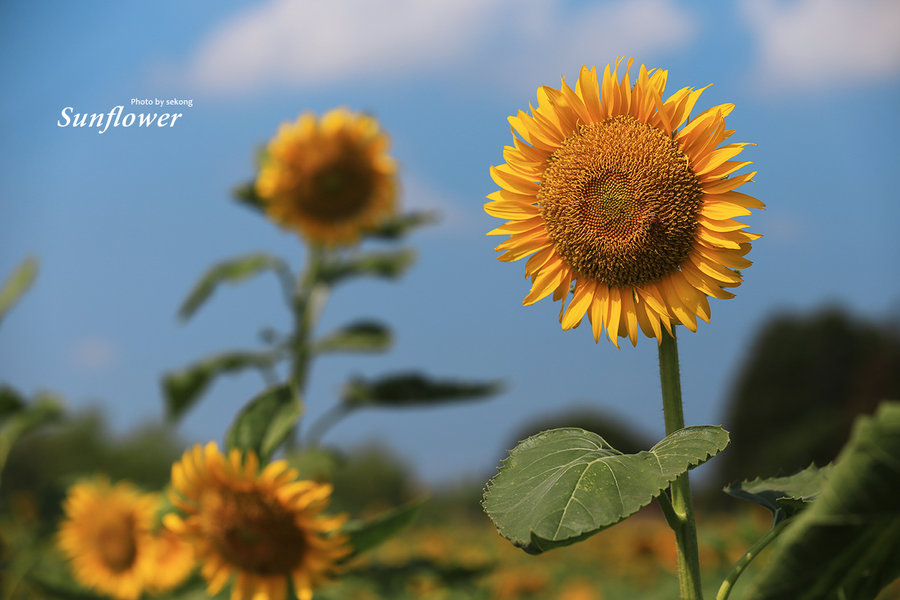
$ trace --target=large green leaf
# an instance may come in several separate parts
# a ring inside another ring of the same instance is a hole
[[[0,322],[2,322],[4,316],[30,288],[36,277],[38,266],[38,261],[32,257],[28,257],[20,263],[11,275],[0,286]]]
[[[289,434],[303,412],[303,407],[288,384],[280,384],[269,388],[254,398],[239,412],[226,437],[227,449],[236,448],[255,451],[262,461],[266,461]]]
[[[680,476],[724,449],[728,442],[728,433],[720,427],[707,425],[687,427],[672,433],[648,451],[625,455],[611,447],[597,434],[578,428],[554,429],[529,437],[514,448],[486,489],[482,505],[503,536],[528,552],[536,553],[577,542],[623,520],[648,504]]]
[[[217,263],[212,267],[200,278],[183,303],[179,310],[179,317],[186,320],[190,318],[210,297],[218,286],[223,283],[237,284],[266,271],[273,271],[280,277],[283,287],[289,290],[292,286],[293,277],[288,266],[280,259],[265,253],[252,253]]]
[[[365,253],[351,258],[331,259],[321,266],[318,276],[320,281],[328,285],[334,285],[346,279],[357,276],[372,276],[381,278],[392,279],[399,277],[411,266],[415,259],[416,255],[412,249],[404,249],[395,251]]]
[[[210,356],[184,368],[164,375],[162,383],[168,418],[177,419],[195,404],[207,389],[214,378],[222,374],[236,372],[248,368],[267,368],[272,366],[279,360],[279,354],[272,352],[256,352],[233,351]]]
[[[851,598],[861,600],[873,599],[882,587],[900,575],[900,431],[900,402],[885,402],[873,417],[862,417],[856,422],[850,440],[837,458],[817,499],[805,511],[793,518],[780,538],[766,570],[755,582],[755,588],[748,598],[759,600],[815,600]]]
[[[774,524],[797,514],[816,498],[825,484],[831,468],[830,464],[820,469],[813,464],[805,469],[790,476],[759,479],[730,484],[723,489],[729,495],[762,505],[773,513]]]
[[[316,353],[337,352],[376,352],[383,351],[389,348],[393,341],[390,329],[379,323],[368,321],[360,321],[347,326],[333,333],[316,342],[314,349]]]
[[[408,525],[415,519],[426,499],[422,499],[387,512],[367,521],[350,521],[344,528],[344,533],[348,535],[349,543],[353,550],[344,560],[350,560],[358,555],[379,545],[394,535],[400,530]]]
[[[400,407],[429,405],[458,400],[477,399],[498,393],[501,389],[500,382],[472,382],[457,380],[435,380],[417,373],[391,375],[368,381],[361,378],[354,378],[345,387],[342,398],[343,403],[347,406],[355,408],[365,406],[385,406]]]
[[[414,228],[434,223],[438,220],[437,214],[432,211],[418,211],[398,215],[380,224],[377,228],[365,233],[369,237],[380,239],[393,240],[401,238]]]

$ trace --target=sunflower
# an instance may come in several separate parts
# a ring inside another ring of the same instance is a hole
[[[71,561],[75,577],[81,584],[122,600],[135,600],[146,590],[155,570],[156,548],[152,528],[155,514],[160,504],[160,495],[143,493],[125,481],[112,486],[107,479],[99,477],[91,481],[79,482],[72,486],[64,503],[65,519],[60,527],[59,546]]]
[[[488,234],[510,236],[496,248],[502,261],[514,261],[530,255],[525,269],[533,284],[522,304],[529,305],[549,295],[562,302],[559,319],[563,329],[576,328],[587,315],[597,342],[604,329],[615,346],[621,336],[636,344],[639,331],[661,342],[662,330],[679,323],[695,332],[698,317],[708,322],[710,314],[707,296],[726,299],[742,280],[739,270],[752,264],[745,257],[757,235],[742,230],[747,226],[733,219],[765,205],[752,197],[734,190],[754,177],[755,173],[733,174],[751,163],[733,160],[747,143],[720,145],[734,132],[725,128],[724,118],[734,109],[732,104],[715,105],[684,124],[704,89],[682,88],[663,101],[667,70],[648,71],[642,64],[634,85],[629,80],[630,59],[620,80],[618,60],[611,74],[607,65],[600,86],[595,68],[582,67],[574,90],[562,78],[561,89],[543,86],[537,90],[538,107],[509,118],[515,144],[504,149],[505,164],[490,169],[493,180],[502,188],[488,196],[485,212],[508,221]]]
[[[332,246],[351,244],[357,241],[363,232],[376,226],[394,211],[397,193],[395,161],[386,153],[390,142],[374,118],[339,108],[326,113],[320,120],[310,113],[302,114],[296,122],[282,124],[277,134],[267,146],[255,187],[267,214],[273,221],[297,232],[313,243]]]
[[[335,570],[337,561],[351,552],[345,537],[337,532],[345,517],[326,517],[319,514],[328,502],[332,487],[311,481],[297,480],[297,472],[283,460],[271,463],[259,472],[258,458],[252,451],[242,455],[241,451],[233,448],[226,459],[213,441],[204,446],[198,445],[188,451],[172,469],[173,502],[185,515],[170,513],[164,517],[164,526],[193,544],[211,595],[221,590],[232,574],[236,575],[231,594],[232,600],[286,600],[290,580],[297,598],[307,600],[312,599],[312,590]]]

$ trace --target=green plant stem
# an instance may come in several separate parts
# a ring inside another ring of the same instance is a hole
[[[320,313],[328,294],[328,287],[318,283],[319,277],[323,262],[323,252],[320,247],[309,244],[307,254],[307,265],[297,281],[293,299],[294,331],[291,342],[293,358],[290,375],[290,387],[295,397],[302,407],[309,366],[313,355],[311,349],[311,337]],[[287,437],[288,448],[296,447],[299,430],[295,424],[292,434]]]
[[[314,422],[310,425],[304,438],[306,443],[313,446],[317,446],[326,432],[348,415],[353,412],[354,407],[346,404],[342,402],[333,406],[324,413]]]
[[[716,596],[716,600],[726,600],[730,594],[737,579],[762,550],[777,537],[788,523],[788,518],[777,523],[765,534],[755,542],[735,564],[721,585]]]
[[[677,523],[673,529],[676,537],[681,600],[702,600],[702,593],[696,524],[694,517],[689,477],[686,472],[673,482],[670,488],[672,507]],[[666,434],[668,435],[684,427],[676,333],[673,328],[671,335],[663,331],[659,349],[660,373]]]

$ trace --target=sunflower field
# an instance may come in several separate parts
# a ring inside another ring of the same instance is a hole
[[[382,118],[363,82],[415,68],[414,52],[398,52],[405,30],[353,48],[386,18],[352,1],[359,27],[341,30],[343,19],[299,18],[290,2],[272,2],[207,43],[229,60],[197,60],[191,75],[201,91],[218,80],[248,84],[268,116],[265,128],[242,108],[248,97],[230,89],[206,105],[228,118],[207,118],[193,99],[136,97],[103,113],[65,105],[56,124],[59,136],[79,135],[85,154],[111,143],[114,156],[128,156],[138,134],[151,146],[174,139],[147,162],[91,179],[78,152],[60,151],[57,176],[33,176],[33,189],[74,181],[98,197],[115,180],[136,197],[149,192],[157,205],[117,207],[131,228],[110,229],[88,201],[67,218],[89,218],[103,260],[113,260],[130,239],[151,240],[155,273],[123,258],[114,280],[92,281],[89,258],[56,239],[80,268],[48,269],[40,250],[19,256],[0,278],[0,339],[13,327],[16,361],[32,350],[31,341],[127,306],[110,330],[141,330],[130,352],[167,366],[158,373],[122,370],[131,394],[107,404],[36,385],[28,369],[0,372],[0,600],[381,600],[888,600],[900,597],[900,332],[896,318],[860,318],[839,307],[769,313],[752,324],[752,344],[717,326],[719,320],[746,319],[747,303],[733,309],[775,243],[782,259],[802,252],[803,227],[782,219],[783,236],[762,215],[790,204],[783,189],[756,182],[801,151],[766,148],[729,95],[737,91],[681,82],[684,61],[673,54],[671,70],[628,57],[583,58],[574,77],[543,85],[545,67],[515,63],[447,93],[436,78],[379,93],[418,98]],[[430,193],[403,168],[438,153],[447,185],[471,180],[454,166],[475,156],[482,174],[473,216],[455,218],[493,245],[470,262],[464,234],[430,254],[421,236],[455,215],[409,199]],[[537,91],[497,110],[485,96],[491,119],[455,121],[478,86],[506,85],[508,78]],[[71,382],[108,372],[122,351],[106,338],[87,337],[74,354]],[[452,45],[442,32],[475,9],[403,1],[394,18],[437,10],[437,27],[414,37],[422,47]],[[299,97],[263,82],[303,74],[328,87],[327,60],[365,65],[324,97],[311,85]],[[53,303],[90,288],[96,295],[79,314],[56,318],[39,286],[55,277],[66,287]],[[783,300],[811,278],[786,266],[787,274],[769,289]],[[678,31],[668,2],[641,2],[642,24],[651,27],[650,12]],[[725,425],[703,423],[712,387],[726,399]],[[580,28],[584,16],[558,28],[597,45],[616,32]],[[553,10],[528,5],[537,16],[513,23],[528,32],[553,20]],[[26,337],[14,323],[34,300],[42,317]],[[878,194],[858,194],[870,228],[894,227],[868,206]],[[896,257],[874,250],[880,261],[877,280],[894,279]],[[340,41],[329,55],[296,52],[295,37],[312,46]],[[488,148],[476,133],[498,124],[510,131]],[[469,463],[475,449],[498,448],[491,468]],[[838,254],[864,244],[829,238],[826,247]],[[149,80],[164,82],[175,76],[160,61]],[[466,41],[479,30],[474,17],[455,32]],[[183,326],[176,336],[158,324],[161,313]],[[252,172],[241,172],[230,160],[235,146]],[[452,52],[443,50],[424,63],[437,70]],[[718,354],[733,358],[739,368],[724,374]],[[227,346],[249,330],[254,345]],[[541,417],[526,408],[533,397],[541,397]],[[745,9],[759,20],[777,7]],[[219,203],[203,203],[212,180]],[[366,62],[369,54],[383,58],[383,72]],[[419,345],[396,348],[401,332]],[[240,295],[265,280],[265,294]],[[843,277],[875,267],[857,262]],[[391,135],[404,125],[422,137]],[[496,401],[493,412],[464,412]],[[437,72],[472,78],[464,68]],[[234,251],[262,239],[263,249]],[[874,233],[865,242],[890,244]]]

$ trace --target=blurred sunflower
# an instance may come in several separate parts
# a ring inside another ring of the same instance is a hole
[[[106,478],[98,477],[93,480],[80,482],[72,486],[64,503],[65,519],[60,527],[59,546],[71,561],[75,577],[81,584],[122,600],[136,600],[144,591],[161,592],[174,587],[186,577],[194,565],[191,550],[176,540],[166,541],[152,532],[154,518],[161,501],[159,494],[140,492],[128,482],[120,482],[112,486]]]
[[[764,206],[759,200],[734,190],[751,179],[755,173],[732,175],[751,163],[731,160],[741,152],[745,143],[720,144],[732,135],[723,121],[735,106],[727,103],[713,107],[684,124],[704,89],[682,88],[663,101],[667,70],[648,71],[642,64],[634,85],[629,81],[630,59],[620,81],[617,62],[611,74],[607,65],[600,86],[595,68],[583,67],[574,90],[563,80],[559,90],[544,85],[537,90],[538,107],[509,118],[515,146],[504,148],[505,164],[490,169],[493,180],[502,188],[487,196],[486,213],[509,221],[488,234],[511,236],[497,247],[502,261],[513,261],[531,255],[525,269],[533,284],[522,304],[529,305],[549,295],[562,302],[560,320],[563,329],[575,328],[587,314],[598,342],[603,330],[618,347],[618,337],[627,337],[636,345],[638,330],[661,341],[662,329],[680,323],[696,331],[696,317],[709,321],[708,297],[733,298],[726,288],[738,286],[742,280],[738,271],[752,264],[745,257],[757,235],[742,231],[747,226],[733,219]]]
[[[296,231],[313,243],[330,246],[351,244],[357,241],[363,232],[376,226],[394,212],[397,193],[395,161],[386,153],[390,142],[374,118],[339,108],[326,113],[320,120],[310,113],[302,114],[296,122],[282,124],[277,135],[268,143],[255,186],[267,214],[273,221]]]
[[[193,544],[211,595],[222,589],[232,574],[236,575],[232,590],[231,600],[284,600],[288,595],[288,579],[293,583],[295,595],[301,600],[312,599],[312,589],[334,572],[338,560],[350,552],[345,537],[336,532],[344,522],[344,517],[326,517],[319,514],[328,502],[332,487],[314,482],[297,480],[297,472],[284,461],[272,462],[260,472],[258,458],[253,452],[242,453],[235,448],[225,457],[213,441],[203,447],[198,445],[185,453],[181,461],[174,464],[172,470],[173,502],[186,516],[169,513],[163,518],[166,527]]]

